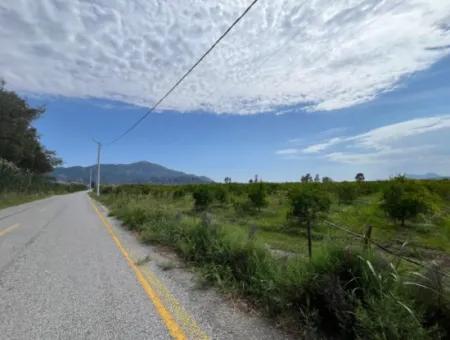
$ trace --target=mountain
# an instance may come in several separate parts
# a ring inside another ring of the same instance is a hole
[[[214,182],[206,177],[193,175],[182,172],[169,169],[160,165],[144,161],[128,164],[101,164],[101,184],[142,184],[146,183],[163,184],[178,184],[205,183]],[[66,182],[74,182],[89,183],[90,171],[92,168],[93,180],[95,182],[96,174],[96,165],[85,167],[78,166],[68,167],[61,167],[55,168],[51,174],[56,180]]]
[[[405,174],[406,179],[407,178],[414,179],[444,179],[449,177],[439,175],[435,173],[427,173],[425,174]]]

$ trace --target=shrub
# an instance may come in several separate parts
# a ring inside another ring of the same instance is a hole
[[[342,182],[344,183],[339,183],[336,188],[336,192],[338,197],[338,200],[340,204],[351,204],[358,196],[358,188],[356,184],[354,183]]]
[[[329,210],[331,203],[330,197],[325,191],[321,190],[318,186],[314,185],[315,186],[307,186],[299,190],[289,192],[289,196],[291,207],[290,216],[294,217],[300,225],[306,225],[315,221],[319,218],[321,214]]]
[[[249,188],[248,196],[249,200],[253,206],[259,210],[267,205],[266,196],[266,192],[265,187],[263,183],[258,183],[251,185]]]
[[[421,184],[412,180],[408,180],[403,177],[396,177],[386,187],[383,192],[383,200],[381,204],[382,208],[389,217],[395,221],[400,221],[402,226],[404,226],[406,220],[411,219],[422,213],[430,212],[432,208],[432,198],[428,190]]]
[[[208,187],[204,186],[199,186],[193,191],[194,205],[195,209],[200,210],[205,210],[211,203],[213,199],[213,195],[211,191]]]

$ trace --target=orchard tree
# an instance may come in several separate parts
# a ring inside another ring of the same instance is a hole
[[[258,209],[260,211],[263,206],[264,208],[267,204],[266,197],[267,196],[264,184],[261,182],[257,182],[259,183],[255,183],[249,187],[248,197],[252,205]]]
[[[289,196],[291,207],[290,215],[295,218],[297,223],[301,226],[306,226],[308,239],[308,252],[310,259],[312,255],[312,249],[311,232],[312,224],[318,220],[329,210],[331,203],[328,193],[322,190],[317,185],[311,185],[305,187],[300,190],[294,191],[289,194]]]
[[[404,177],[399,176],[391,180],[390,182],[383,191],[383,200],[381,204],[381,207],[390,218],[401,223],[401,226],[405,226],[405,220],[416,218],[418,214],[431,212],[433,207],[433,198],[431,194],[421,183],[410,180],[408,180]]]
[[[203,185],[199,185],[193,192],[194,204],[195,209],[198,210],[206,210],[212,202],[213,198],[213,194],[211,190],[207,187]]]
[[[365,181],[365,177],[363,173],[361,172],[360,172],[356,174],[355,179],[358,182],[363,182]]]

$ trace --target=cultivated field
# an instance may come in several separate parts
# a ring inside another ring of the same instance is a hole
[[[244,297],[259,310],[273,318],[282,326],[303,335],[345,338],[376,338],[405,339],[444,338],[450,335],[450,313],[448,283],[448,270],[450,263],[450,181],[412,181],[399,177],[389,181],[365,182],[286,183],[218,184],[175,186],[129,185],[103,188],[101,200],[128,228],[137,232],[142,241],[161,244],[172,247],[188,264],[198,269],[202,282],[214,284],[225,291]],[[312,259],[308,254],[308,233],[312,246]]]

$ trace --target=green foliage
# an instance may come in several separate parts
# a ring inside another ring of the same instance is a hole
[[[0,158],[13,163],[18,167],[33,173],[40,174],[48,173],[57,165],[61,163],[61,160],[55,156],[55,152],[48,150],[40,143],[38,131],[30,124],[45,112],[45,108],[33,108],[24,100],[18,96],[15,92],[7,91],[4,87],[4,82],[0,82]]]
[[[338,200],[340,204],[351,204],[358,196],[359,192],[358,187],[359,186],[354,183],[344,182],[339,184],[336,189]]]
[[[78,184],[66,184],[56,183],[48,177],[36,174],[20,169],[12,163],[4,160],[0,158],[0,208],[22,203],[33,200],[42,198],[50,195],[68,193],[87,189],[84,185]]]
[[[200,210],[205,210],[212,203],[213,199],[213,195],[212,190],[205,186],[199,186],[193,191],[194,205],[195,209]]]
[[[248,196],[249,200],[254,207],[260,210],[262,208],[266,206],[267,204],[266,196],[267,196],[264,184],[261,182],[253,184],[249,187],[248,193]]]
[[[370,216],[375,215],[374,235],[389,237],[388,229],[377,229],[377,225],[383,226],[388,223],[378,204],[382,188],[392,183],[374,182],[350,183],[358,188],[364,185],[372,195],[360,197],[354,205],[340,207],[335,204],[330,207],[331,199],[329,193],[335,193],[346,183],[323,183],[309,183],[263,184],[269,208],[256,214],[244,208],[236,215],[235,204],[249,204],[248,195],[259,183],[250,185],[237,183],[175,186],[163,186],[153,185],[112,187],[108,194],[99,198],[129,227],[137,231],[143,241],[160,243],[174,248],[183,259],[199,269],[204,281],[243,295],[268,315],[287,322],[303,332],[303,338],[335,338],[348,339],[361,338],[390,339],[440,337],[445,339],[448,316],[448,299],[438,298],[449,293],[439,288],[439,282],[423,272],[430,280],[416,280],[417,285],[410,285],[414,281],[407,272],[400,272],[385,259],[374,253],[366,253],[359,244],[345,248],[335,239],[314,241],[314,254],[311,263],[304,258],[304,237],[285,233],[283,228],[288,210],[291,217],[319,219],[330,208],[332,218],[342,218],[358,232]],[[193,196],[199,192],[207,192],[208,212],[192,210]],[[290,250],[281,256],[272,250],[278,242],[282,245],[279,249]],[[318,222],[315,226],[317,234],[329,232]],[[257,230],[255,235],[249,237],[248,228],[255,225]],[[223,203],[218,193],[223,189],[228,197]],[[187,194],[179,198],[176,191],[182,191]],[[438,295],[431,293],[440,289],[442,293]],[[287,244],[293,248],[285,249]]]
[[[325,213],[330,209],[331,201],[329,194],[316,185],[309,185],[297,190],[293,191],[289,193],[289,197],[291,205],[290,215],[295,218],[301,224],[305,224],[309,222],[313,222],[319,218],[321,213]]]
[[[363,173],[360,172],[356,174],[355,179],[358,182],[363,182],[365,179],[365,177]]]
[[[427,213],[432,210],[433,200],[428,190],[421,184],[411,180],[408,180],[403,177],[398,177],[391,180],[384,190],[383,193],[383,201],[381,206],[388,216],[395,221],[400,221],[402,226],[404,226],[406,220],[414,218],[423,213]]]

